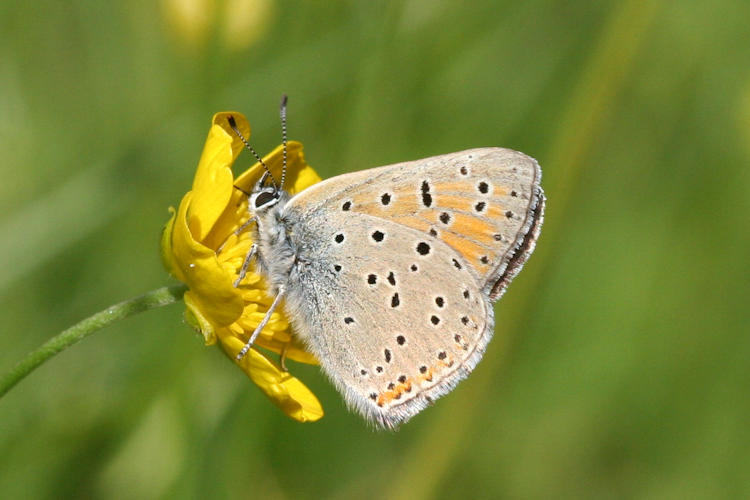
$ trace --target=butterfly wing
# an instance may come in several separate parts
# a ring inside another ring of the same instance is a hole
[[[499,296],[532,249],[540,227],[543,195],[539,186],[540,169],[534,160],[520,153],[495,147],[462,152],[339,176],[313,186],[291,199],[282,212],[286,227],[300,262],[289,277],[286,308],[298,331],[351,406],[375,422],[388,428],[407,420],[468,375],[480,359],[494,329],[491,301]]]
[[[499,298],[532,251],[542,224],[545,199],[540,185],[541,169],[534,159],[522,153],[504,148],[481,148],[341,175],[315,185],[296,196],[289,206],[303,208],[310,217],[318,217],[317,211],[361,213],[386,219],[434,236],[451,246],[469,262],[493,301]]]

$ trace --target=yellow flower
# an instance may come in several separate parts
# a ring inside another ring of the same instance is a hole
[[[192,51],[209,49],[214,39],[214,35],[218,36],[221,42],[221,47],[232,50],[244,50],[263,38],[273,22],[275,6],[272,0],[161,0],[162,15],[166,30],[180,47]]]
[[[275,311],[248,354],[237,362],[235,357],[263,318],[273,299],[265,294],[266,287],[262,277],[250,270],[238,288],[233,285],[252,242],[250,231],[235,232],[248,220],[247,195],[264,172],[259,162],[235,179],[231,167],[244,146],[229,124],[228,117],[233,116],[238,128],[247,139],[250,135],[250,126],[241,113],[223,112],[214,116],[193,183],[192,189],[183,198],[177,210],[170,208],[172,216],[165,228],[161,243],[162,257],[167,270],[190,288],[184,295],[187,320],[201,331],[207,344],[219,343],[227,355],[237,363],[266,396],[292,418],[302,422],[319,420],[323,415],[323,410],[315,395],[300,381],[268,357],[255,347],[261,347],[279,354],[283,358],[311,364],[318,362],[292,334],[290,324],[280,308]],[[301,143],[290,141],[287,147],[288,159],[285,187],[293,194],[321,180],[314,170],[305,163]],[[280,146],[263,159],[277,180],[281,178],[282,150]]]

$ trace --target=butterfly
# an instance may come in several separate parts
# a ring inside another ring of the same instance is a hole
[[[493,302],[500,298],[533,251],[542,226],[545,202],[539,164],[530,156],[508,149],[489,146],[335,176],[292,196],[284,190],[284,172],[277,183],[268,169],[249,195],[250,226],[254,237],[236,284],[241,281],[251,263],[265,277],[273,304],[237,357],[243,358],[276,308],[282,305],[297,335],[314,355],[349,406],[380,427],[392,428],[410,419],[469,375],[480,360],[494,332]],[[283,137],[286,148],[286,96],[281,107]],[[230,117],[230,125],[247,147],[252,150]]]

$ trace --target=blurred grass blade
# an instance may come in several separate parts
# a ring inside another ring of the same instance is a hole
[[[112,323],[141,312],[171,304],[182,299],[187,287],[182,284],[167,287],[163,287],[111,306],[81,321],[53,337],[35,350],[31,352],[20,361],[9,371],[0,377],[0,398],[10,390],[19,382],[47,360],[95,332]]]
[[[32,202],[0,220],[0,234],[6,235],[0,241],[0,261],[13,264],[5,266],[4,272],[0,274],[0,295],[15,281],[34,271],[34,270],[110,221],[125,209],[128,197],[114,187],[108,177],[109,170],[101,165],[86,169],[60,184],[49,193],[40,196]]]
[[[569,207],[569,200],[578,183],[587,155],[597,136],[597,131],[606,117],[607,103],[615,99],[633,69],[636,56],[656,10],[656,2],[649,0],[630,0],[617,7],[603,28],[601,38],[590,58],[569,103],[567,115],[560,121],[561,129],[554,141],[547,161],[541,163],[553,175],[547,175],[543,184],[550,199],[547,219],[536,256],[531,259],[530,269],[536,268],[537,272],[526,271],[525,285],[517,289],[516,309],[512,313],[506,308],[503,320],[505,329],[516,330],[531,307],[532,291],[538,283]],[[392,490],[392,498],[435,498],[441,481],[450,476],[448,468],[457,462],[457,456],[464,452],[464,435],[473,429],[472,421],[483,405],[477,403],[478,394],[490,394],[492,382],[496,376],[496,362],[474,374],[473,391],[465,387],[454,395],[451,405],[434,408],[440,414],[424,432],[398,469],[399,473]]]

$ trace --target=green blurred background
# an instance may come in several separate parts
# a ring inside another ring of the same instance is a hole
[[[747,304],[750,293],[750,44],[747,37],[750,3],[743,1],[515,1],[279,2],[272,0],[165,0],[161,2],[36,1],[0,5],[0,316],[0,373],[56,332],[110,304],[171,282],[160,264],[157,241],[168,210],[189,188],[213,112],[239,109],[251,120],[255,148],[266,152],[280,142],[277,105],[282,92],[290,94],[290,136],[304,142],[308,160],[324,176],[479,146],[503,145],[534,155],[543,166],[549,214],[536,253],[496,309],[496,336],[478,370],[452,393],[394,433],[375,432],[349,411],[316,367],[290,366],[319,396],[328,414],[316,424],[297,424],[280,413],[217,348],[207,348],[183,321],[181,304],[133,317],[93,336],[45,364],[0,401],[0,498],[11,498],[551,498],[750,498],[750,315]]]

